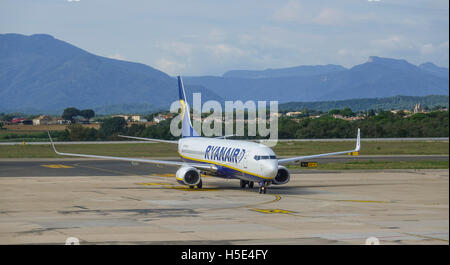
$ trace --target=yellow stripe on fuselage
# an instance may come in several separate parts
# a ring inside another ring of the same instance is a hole
[[[185,156],[178,152],[179,155],[183,158],[196,161],[201,162],[218,165],[221,166],[225,167],[241,172],[251,175],[261,178],[266,179],[271,179],[273,178],[266,177],[240,169],[224,164],[223,164],[216,162],[205,160],[198,159],[194,158],[192,158]]]

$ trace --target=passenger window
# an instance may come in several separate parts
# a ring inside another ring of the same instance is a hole
[[[272,155],[271,157],[270,155],[270,159],[277,159],[276,156]]]
[[[262,161],[263,160],[265,160],[269,159],[269,156],[261,156]]]

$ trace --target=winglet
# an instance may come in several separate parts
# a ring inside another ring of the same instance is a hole
[[[360,128],[358,128],[357,137],[357,139],[355,151],[359,151],[361,147],[360,138]]]
[[[53,142],[50,134],[49,131],[47,131],[50,141],[51,144],[53,149],[55,152],[55,153],[59,154],[59,153],[56,149]]]

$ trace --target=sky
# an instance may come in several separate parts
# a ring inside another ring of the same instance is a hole
[[[449,0],[443,0],[290,0],[185,0],[181,1],[165,0],[160,1],[142,0],[0,0],[0,33],[16,33],[28,35],[40,33],[48,34],[97,55],[123,60],[143,63],[172,75],[221,75],[227,71],[240,69],[257,70],[307,65],[338,64],[348,68],[366,62],[369,56],[376,56],[403,59],[417,65],[429,61],[443,67],[449,67]]]

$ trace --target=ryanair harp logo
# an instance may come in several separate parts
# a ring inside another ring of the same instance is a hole
[[[209,160],[213,160],[225,162],[239,163],[243,158],[245,154],[246,150],[244,149],[219,146],[214,146],[208,145],[205,151],[204,158]]]

